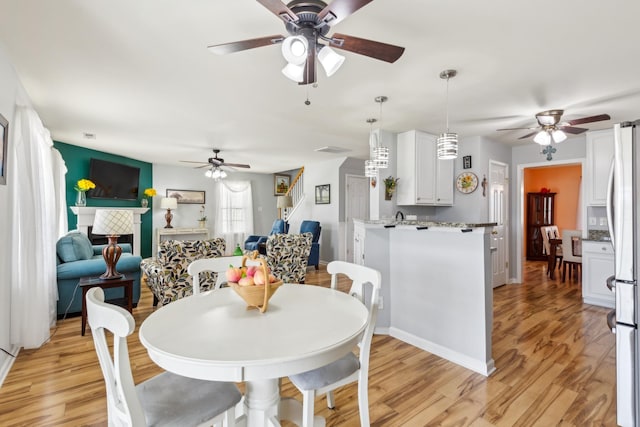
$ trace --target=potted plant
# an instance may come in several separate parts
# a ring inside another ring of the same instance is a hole
[[[395,190],[399,178],[394,178],[390,176],[384,179],[385,191],[385,200],[391,200],[393,194]]]
[[[198,222],[199,222],[199,228],[206,228],[207,226],[207,217],[205,214],[205,207],[206,206],[202,205],[200,210]]]

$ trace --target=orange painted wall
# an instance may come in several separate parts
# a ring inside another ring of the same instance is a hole
[[[576,229],[579,200],[579,194],[582,172],[582,166],[578,164],[576,165],[550,166],[546,167],[524,168],[524,183],[525,203],[526,205],[526,194],[530,192],[539,192],[541,188],[545,187],[556,193],[554,214],[555,222],[561,233],[563,229]],[[523,253],[526,253],[526,236],[523,243],[524,244]],[[523,231],[523,236],[527,235],[526,231]],[[525,217],[525,227],[527,222]]]

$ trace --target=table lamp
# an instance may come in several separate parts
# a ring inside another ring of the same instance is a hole
[[[103,248],[102,253],[106,266],[106,272],[99,277],[106,280],[122,278],[123,274],[117,272],[116,265],[122,253],[122,248],[116,243],[119,236],[133,233],[133,212],[129,210],[121,210],[97,209],[95,215],[92,231],[93,234],[100,235],[106,235],[108,239],[108,244]]]
[[[163,209],[167,209],[167,213],[165,215],[166,224],[164,228],[173,228],[171,222],[173,218],[173,214],[171,212],[172,209],[177,209],[177,199],[175,198],[168,197],[162,199],[160,207]]]
[[[278,196],[277,199],[277,207],[279,210],[279,215],[282,219],[283,216],[282,213],[284,208],[289,208],[293,207],[292,197],[290,196],[285,195],[283,196]],[[286,217],[285,220],[286,222]]]

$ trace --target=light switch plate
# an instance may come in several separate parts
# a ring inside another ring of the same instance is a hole
[[[601,217],[600,220],[600,225],[602,226],[606,226],[607,224],[607,218],[605,217]]]
[[[593,226],[597,225],[597,222],[596,217],[589,217],[589,225]]]

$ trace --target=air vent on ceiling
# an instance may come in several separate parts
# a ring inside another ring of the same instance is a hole
[[[342,153],[346,152],[351,151],[351,150],[339,147],[331,146],[327,146],[319,148],[318,148],[313,151],[319,152],[332,153]]]

